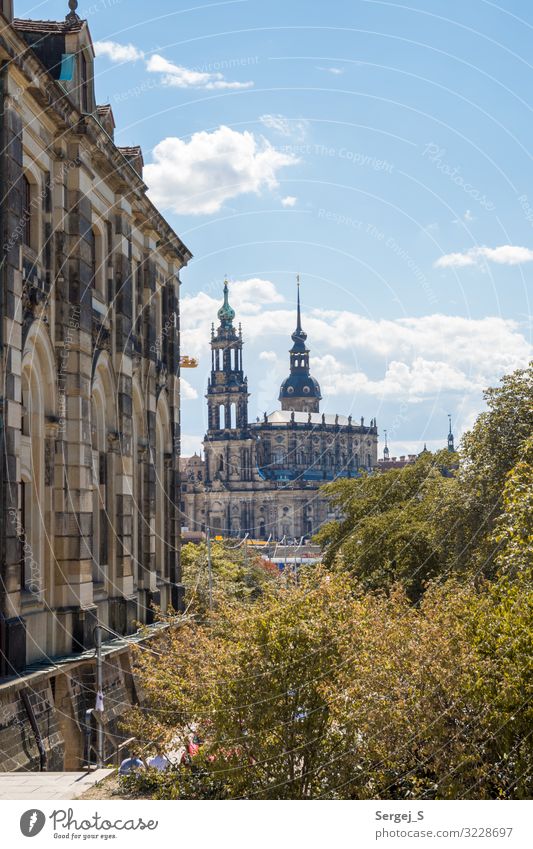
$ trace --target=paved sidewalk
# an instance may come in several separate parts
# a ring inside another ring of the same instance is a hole
[[[47,800],[51,799],[68,800],[77,798],[97,783],[112,774],[112,770],[106,769],[99,769],[90,773],[84,772],[64,772],[60,773],[42,772],[0,773],[0,800]]]

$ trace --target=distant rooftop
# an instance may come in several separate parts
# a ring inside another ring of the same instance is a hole
[[[13,22],[13,27],[17,30],[28,32],[56,34],[70,32],[79,32],[85,23],[82,19],[72,22],[66,20],[62,21],[45,21],[20,19],[16,18]]]
[[[360,426],[360,420],[354,419],[350,420],[347,416],[328,414],[323,415],[320,413],[295,412],[278,410],[271,413],[267,418],[267,423],[275,425],[285,425],[291,422],[293,415],[295,423],[321,425],[324,421],[326,425],[333,426],[337,424],[341,426]]]

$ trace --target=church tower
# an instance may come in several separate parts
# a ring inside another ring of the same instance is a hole
[[[282,410],[287,411],[314,413],[319,413],[321,394],[319,383],[310,375],[309,356],[309,350],[306,345],[307,334],[302,330],[300,296],[300,281],[298,276],[297,281],[298,288],[297,303],[297,326],[295,331],[292,335],[293,346],[290,350],[290,375],[281,385],[279,398]]]
[[[245,431],[248,425],[248,401],[249,397],[247,379],[243,374],[242,352],[243,344],[241,328],[237,334],[233,324],[235,312],[229,303],[228,282],[224,282],[224,302],[218,312],[219,326],[216,334],[213,324],[211,341],[212,367],[207,390],[208,412],[208,438],[219,436],[221,431]]]
[[[448,445],[448,451],[453,452],[455,451],[454,442],[454,437],[452,429],[452,420],[451,415],[450,413],[448,417],[449,418],[449,422]]]

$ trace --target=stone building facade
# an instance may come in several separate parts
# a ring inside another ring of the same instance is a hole
[[[0,275],[1,422],[2,426],[0,561],[0,682],[18,674],[16,685],[0,685],[0,738],[2,733],[2,708],[28,713],[17,701],[25,669],[92,648],[94,626],[98,621],[119,635],[131,634],[140,622],[151,622],[154,603],[180,608],[182,592],[179,561],[179,447],[180,443],[179,352],[179,272],[190,260],[190,252],[148,199],[140,147],[119,148],[114,141],[114,118],[110,106],[96,104],[94,88],[94,52],[87,23],[79,17],[73,0],[64,21],[27,21],[14,18],[12,0],[1,0],[0,35],[0,148],[2,257]],[[44,673],[42,691],[53,711],[53,674]]]
[[[332,519],[331,506],[320,490],[324,484],[339,477],[355,477],[377,465],[378,433],[375,418],[366,426],[363,418],[356,422],[350,417],[320,413],[321,389],[310,370],[310,353],[302,326],[299,289],[296,329],[292,336],[290,355],[290,374],[282,384],[279,399],[281,408],[255,422],[248,421],[248,383],[244,372],[242,331],[234,325],[235,313],[229,303],[228,283],[224,284],[224,304],[218,312],[219,327],[213,327],[211,340],[212,368],[207,390],[208,430],[204,440],[204,459],[197,455],[182,460],[182,508],[184,528],[189,532],[204,532],[208,527],[214,534],[237,536],[248,534],[253,538],[274,539],[311,537],[325,521]]]

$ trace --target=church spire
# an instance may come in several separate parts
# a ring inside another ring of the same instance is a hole
[[[291,353],[303,353],[307,352],[306,342],[307,338],[307,334],[302,330],[300,291],[300,275],[297,275],[297,324],[295,332],[292,335],[292,339],[294,344]]]
[[[449,422],[448,445],[448,449],[451,453],[455,451],[454,442],[454,436],[452,430],[452,418],[451,414],[448,414]]]
[[[293,344],[290,350],[290,376],[282,383],[279,399],[282,404],[282,410],[305,412],[319,412],[319,403],[321,399],[320,387],[317,381],[310,375],[309,360],[309,350],[306,345],[307,335],[302,327],[300,289],[300,276],[297,274],[297,326],[291,337]]]
[[[385,439],[385,445],[383,454],[384,458],[384,460],[389,460],[390,458],[390,453],[388,445],[388,431],[386,430],[384,431]]]
[[[297,278],[297,325],[296,332],[300,334],[302,329],[301,324],[301,314],[300,291],[300,276],[298,273]]]
[[[218,316],[221,326],[225,330],[229,330],[233,329],[233,321],[235,317],[235,312],[229,303],[229,290],[227,278],[224,282],[224,301],[222,306],[218,312]]]

